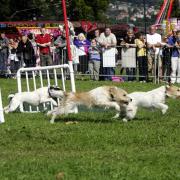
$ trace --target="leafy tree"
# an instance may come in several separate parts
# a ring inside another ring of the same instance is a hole
[[[170,16],[175,17],[180,17],[180,2],[177,0],[175,0],[174,5],[173,3],[172,15]]]
[[[1,0],[0,5],[0,10],[1,14],[0,19],[1,21],[6,20],[32,20],[34,16],[35,17],[40,20],[62,20],[63,16],[62,15],[62,8],[61,1],[59,0],[28,0],[30,1],[22,0],[15,1],[13,0]],[[101,20],[105,19],[105,12],[108,6],[109,0],[90,0],[92,1],[86,0],[66,0],[67,10],[69,16],[74,20],[84,19],[93,20]]]
[[[89,20],[104,20],[105,18],[105,13],[107,9],[109,2],[109,0],[71,0],[70,7],[69,5],[68,12],[70,17],[74,20],[84,19]]]
[[[6,20],[9,13],[10,13],[10,9],[9,6],[10,0],[1,0],[0,3],[0,11],[1,13],[0,20]]]

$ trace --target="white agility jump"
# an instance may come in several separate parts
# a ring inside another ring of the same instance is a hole
[[[74,75],[73,68],[72,70],[71,65],[67,64],[62,64],[64,65],[59,65],[40,67],[20,68],[17,73],[17,77],[18,93],[20,93],[26,91],[28,91],[27,92],[36,90],[37,88],[54,85],[60,87],[64,90],[62,91],[66,91],[65,74],[65,72],[69,71],[70,78],[71,84],[71,91],[74,92],[75,92],[75,88]],[[29,112],[31,113],[40,111],[40,108],[38,107],[33,107],[29,105],[26,111],[23,104],[20,107],[20,111],[23,112]],[[41,109],[42,111],[47,110],[47,106],[48,108],[49,106],[47,103],[44,103],[42,108]],[[25,80],[26,88],[27,89],[23,90],[24,82]],[[50,103],[50,109],[53,109],[53,105],[51,104]],[[59,99],[58,102],[59,104]],[[61,86],[60,84],[61,82]]]
[[[1,88],[0,90],[0,124],[5,122],[3,108],[2,101]]]

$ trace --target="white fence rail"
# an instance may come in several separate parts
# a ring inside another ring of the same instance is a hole
[[[72,77],[73,73],[73,70],[71,70],[70,65],[66,64],[62,64],[64,65],[59,65],[40,67],[24,68],[20,68],[17,73],[17,78],[18,92],[20,93],[24,91],[23,89],[24,85],[23,82],[25,79],[26,88],[25,92],[26,90],[28,92],[33,90],[33,91],[37,89],[37,88],[54,85],[62,87],[63,91],[66,91],[66,86],[64,73],[66,72],[64,71],[68,71],[70,72],[71,88],[72,91],[75,91],[75,87],[74,80]],[[44,110],[43,111],[47,109],[49,105],[46,103],[44,103],[42,108],[36,107],[33,108],[33,107],[29,105],[27,110],[25,110],[23,103],[20,107],[20,111],[23,112],[38,112],[42,110]],[[53,109],[53,105],[51,103],[50,105],[50,109]],[[46,85],[45,83],[46,80]],[[61,86],[60,84],[61,82]]]

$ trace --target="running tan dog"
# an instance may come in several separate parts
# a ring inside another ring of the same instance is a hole
[[[120,112],[120,106],[124,104],[128,104],[131,100],[132,99],[127,96],[127,92],[120,88],[113,86],[103,86],[99,87],[87,92],[77,93],[67,93],[64,98],[64,100],[60,103],[62,104],[53,110],[48,112],[47,115],[52,115],[51,121],[49,122],[54,123],[54,121],[58,115],[73,113],[75,113],[74,109],[79,105],[83,105],[89,108],[95,106],[107,108],[111,108],[109,107],[115,108],[117,112]]]

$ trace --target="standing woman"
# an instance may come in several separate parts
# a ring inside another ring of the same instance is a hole
[[[22,39],[19,43],[17,51],[21,58],[21,61],[24,61],[25,65],[25,67],[35,67],[36,65],[36,60],[33,46],[32,45],[32,44],[28,38],[27,35],[23,35],[22,38]]]
[[[139,81],[142,82],[147,82],[148,69],[148,65],[147,60],[146,51],[145,38],[143,34],[142,33],[138,33],[137,35],[137,39],[135,39],[135,43],[137,47],[137,58],[139,70]]]
[[[135,38],[134,33],[132,29],[130,29],[127,31],[127,35],[123,38],[123,40],[121,44],[123,46],[122,51],[122,68],[125,68],[126,70],[126,74],[128,77],[128,81],[133,81],[137,78],[135,77],[136,71],[136,49]]]
[[[17,54],[16,54],[17,52],[18,42],[12,39],[10,39],[9,42],[9,47],[8,45],[9,50],[8,63],[8,68],[7,66],[9,76],[11,73],[13,76],[13,78],[16,78],[16,73],[17,71],[20,67],[20,62],[18,58],[17,59]]]
[[[85,74],[88,70],[88,50],[90,45],[90,41],[88,41],[83,33],[80,33],[78,36],[78,38],[74,40],[74,44],[77,48],[79,57],[79,62],[77,71],[82,73]]]

